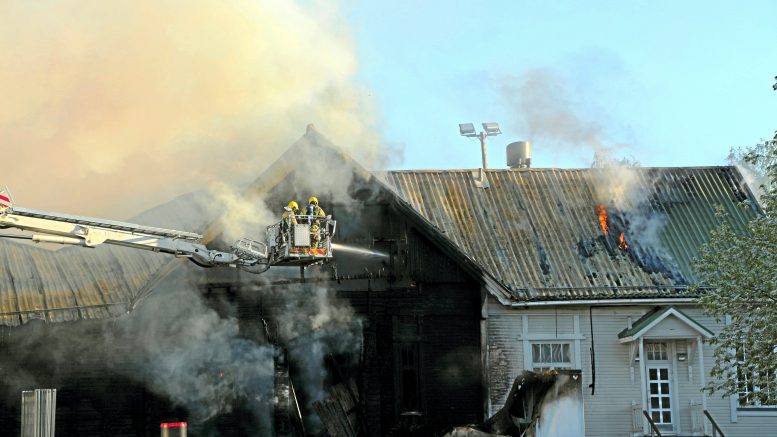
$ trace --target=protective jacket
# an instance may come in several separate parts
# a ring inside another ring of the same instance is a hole
[[[287,211],[283,211],[283,215],[281,217],[281,221],[282,219],[284,223],[295,225],[297,224],[297,217],[292,210],[288,208],[283,208]]]
[[[308,215],[321,218],[326,217],[326,215],[323,209],[319,206],[315,204],[309,204],[306,209],[307,215]]]

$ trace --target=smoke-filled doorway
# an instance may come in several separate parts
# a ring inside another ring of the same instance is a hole
[[[524,372],[516,378],[507,403],[492,419],[496,419],[494,423],[505,423],[506,415],[515,429],[507,430],[509,435],[517,431],[521,437],[584,437],[582,379],[580,370],[552,370],[543,372]],[[504,425],[498,427],[500,432],[504,430]]]
[[[580,370],[549,370],[544,372],[524,371],[516,377],[505,404],[499,411],[482,424],[457,427],[448,432],[445,437],[465,437],[503,436],[526,437],[581,437],[585,436],[583,414],[582,376]]]
[[[553,387],[548,391],[542,400],[534,434],[526,433],[537,437],[584,437],[583,411],[582,378],[579,371],[560,371],[556,377]]]

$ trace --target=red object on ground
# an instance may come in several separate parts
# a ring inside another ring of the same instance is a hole
[[[160,424],[160,428],[181,428],[186,427],[188,426],[187,422],[164,422]]]

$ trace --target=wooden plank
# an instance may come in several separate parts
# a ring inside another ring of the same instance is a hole
[[[357,404],[351,392],[342,384],[337,384],[332,389],[332,396],[328,399],[321,400],[314,403],[314,408],[321,419],[324,426],[331,437],[357,437],[356,431],[358,422],[357,408]]]

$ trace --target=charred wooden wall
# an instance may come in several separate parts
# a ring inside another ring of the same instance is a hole
[[[386,276],[369,281],[360,293],[348,290],[354,285],[337,287],[340,295],[346,297],[366,320],[364,335],[364,383],[367,416],[371,435],[405,435],[415,429],[420,435],[426,435],[452,425],[479,421],[482,409],[480,351],[480,288],[449,257],[430,242],[415,226],[386,206],[382,206],[376,215],[383,219],[372,222],[369,228],[378,249],[383,241],[383,250],[389,251],[390,259],[382,261]],[[417,415],[402,405],[407,394],[403,392],[403,346],[417,344],[419,378],[418,383]]]

